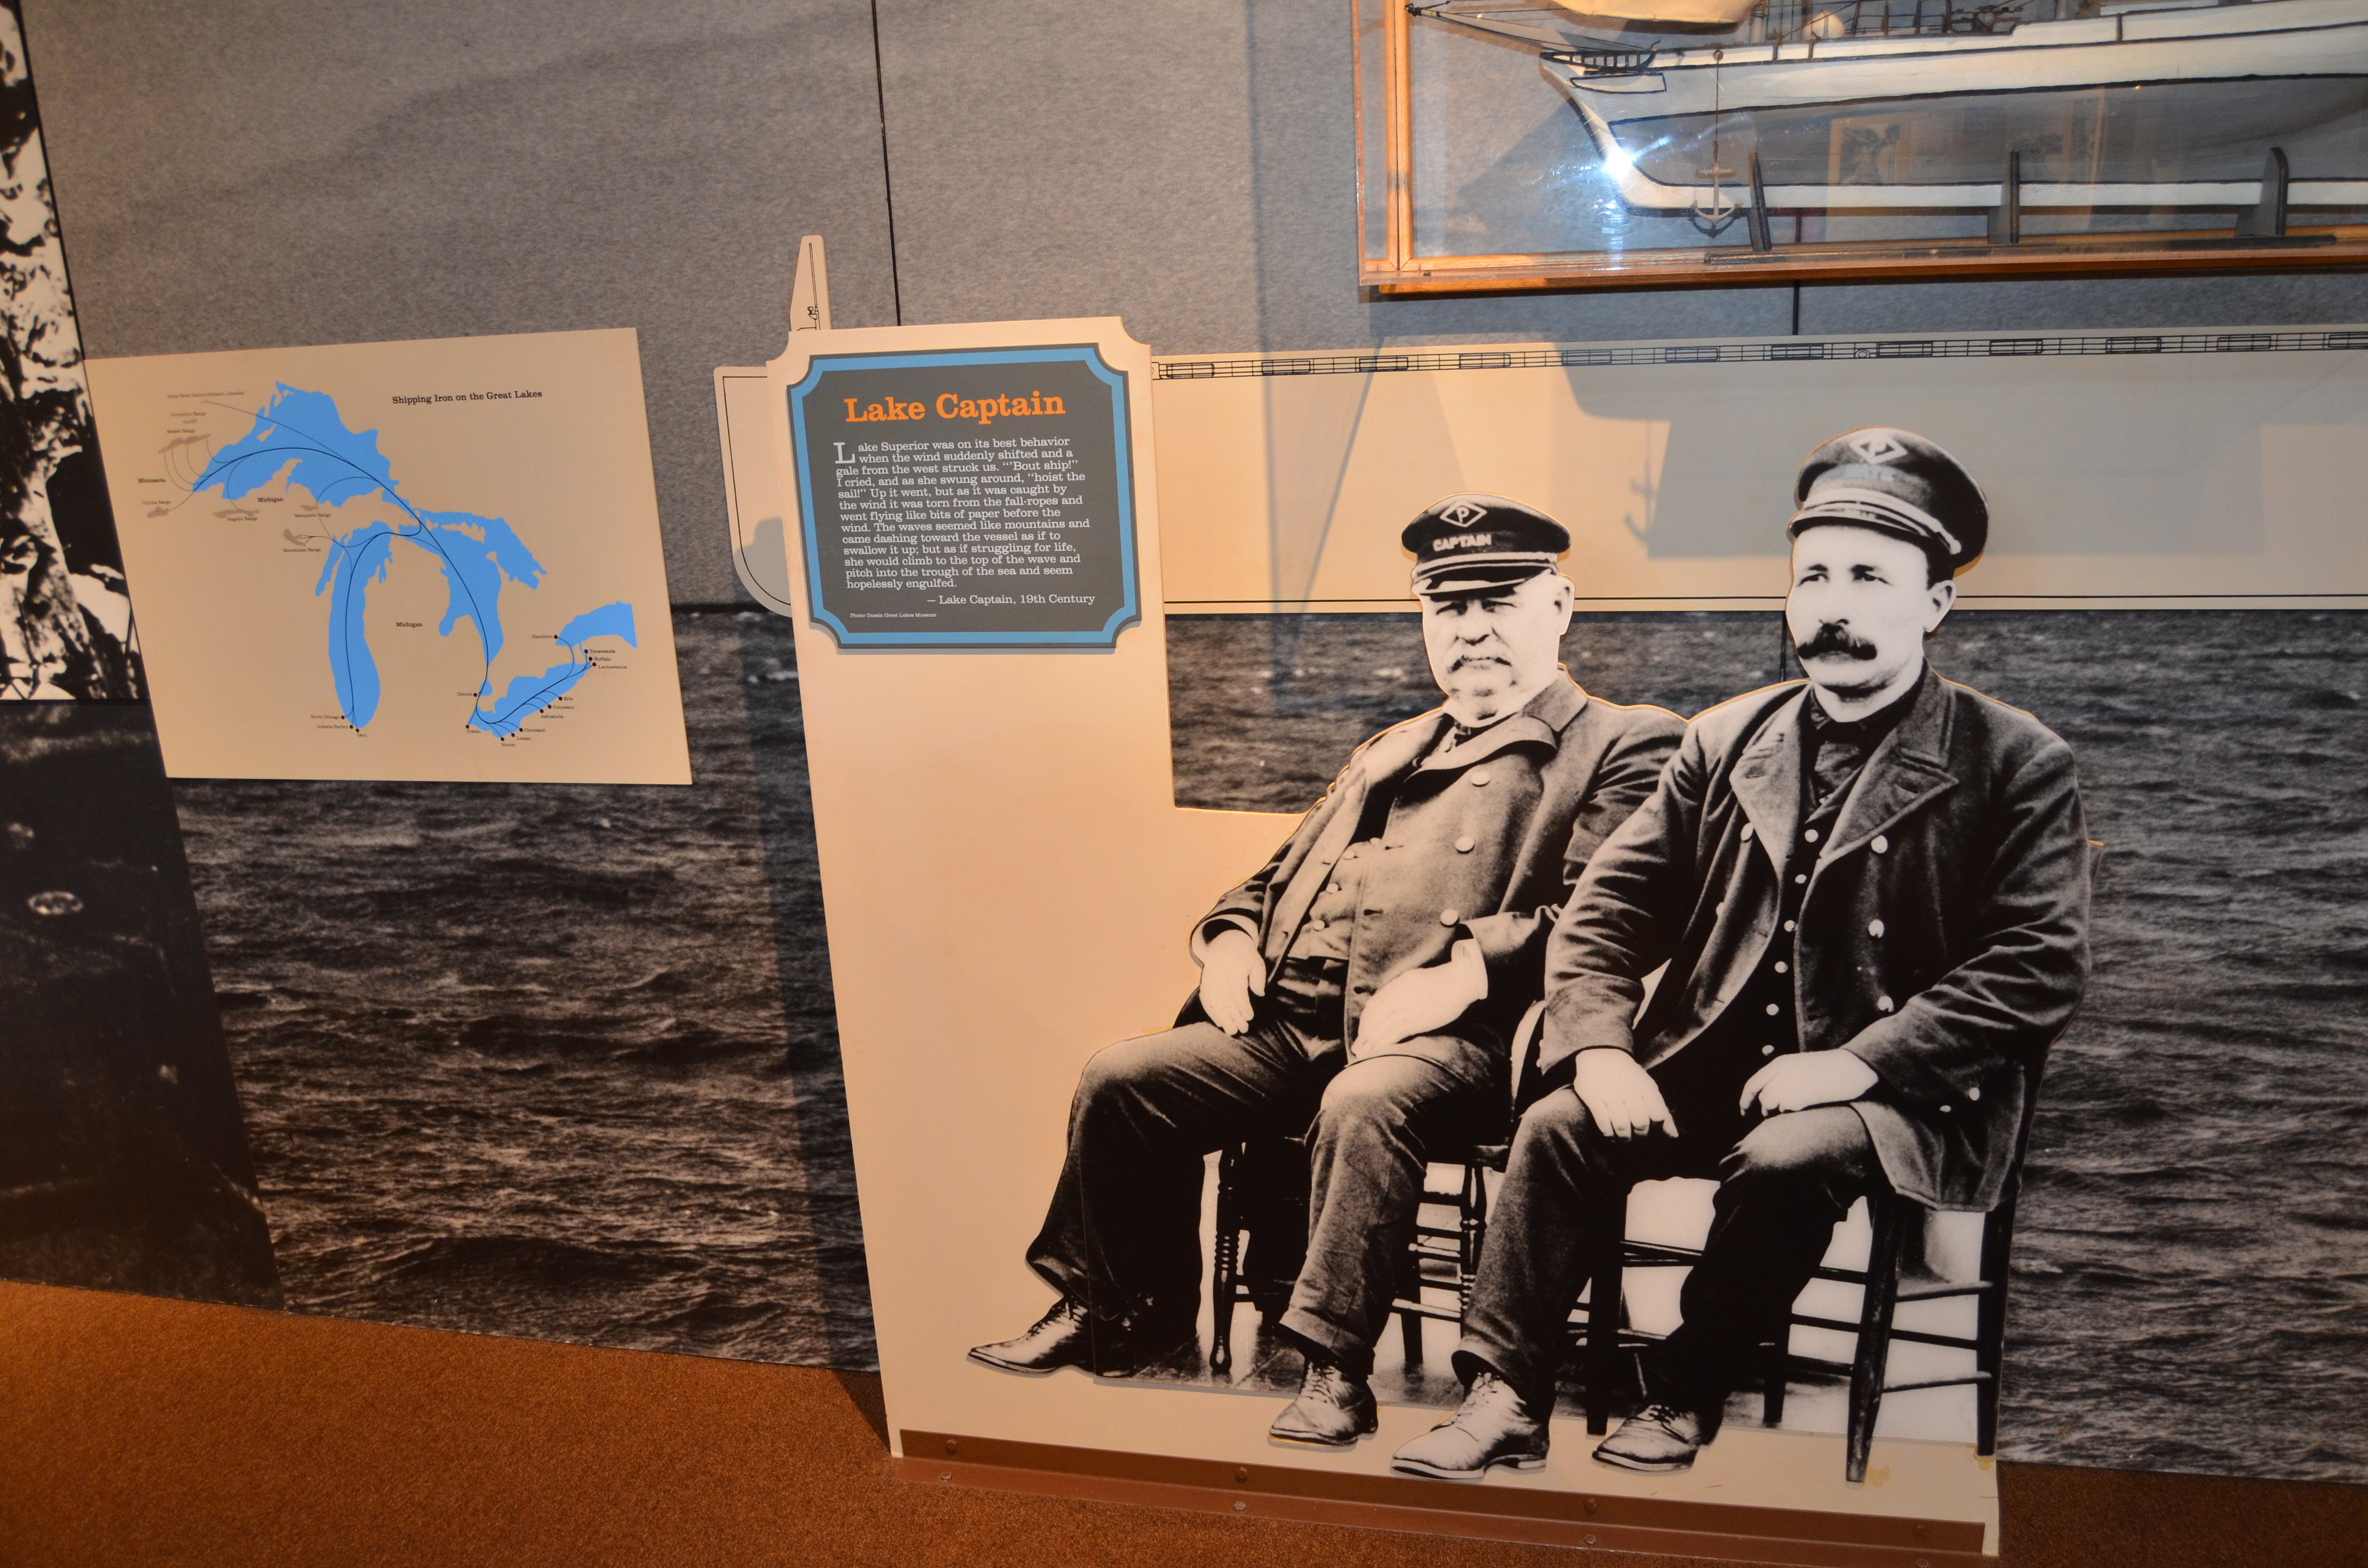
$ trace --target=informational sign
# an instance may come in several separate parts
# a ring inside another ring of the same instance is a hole
[[[787,395],[812,614],[845,647],[1110,647],[1121,629],[1140,619],[1127,383],[1091,344],[1031,347],[819,356]]]
[[[88,369],[168,773],[179,777],[689,784],[689,769],[634,333],[619,329],[432,341],[310,347],[94,361]]]

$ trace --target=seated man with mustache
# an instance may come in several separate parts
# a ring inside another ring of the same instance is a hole
[[[1621,1248],[1631,1186],[1672,1176],[1717,1179],[1713,1223],[1682,1291],[1683,1324],[1647,1358],[1647,1405],[1594,1449],[1598,1461],[1644,1472],[1687,1469],[1768,1335],[1789,1332],[1789,1312],[1856,1198],[1891,1190],[1934,1208],[1987,1210],[2000,1201],[2024,1109],[2049,1048],[2081,998],[2088,970],[2088,849],[2071,751],[2032,717],[1934,676],[1922,653],[1987,536],[1987,506],[1969,474],[1935,444],[1904,430],[1873,428],[1844,435],[1813,452],[1797,483],[1787,619],[1807,678],[1742,696],[1697,716],[1651,799],[1603,845],[1564,908],[1550,942],[1542,1061],[1571,1074],[1521,1119],[1455,1362],[1470,1391],[1453,1417],[1399,1449],[1395,1468],[1419,1475],[1472,1480],[1497,1464],[1542,1469],[1570,1311],[1602,1249]],[[1646,977],[1668,964],[1645,1004]]]
[[[1649,792],[1682,726],[1664,710],[1618,707],[1583,692],[1556,664],[1576,590],[1556,566],[1569,541],[1561,525],[1517,501],[1465,494],[1431,506],[1406,528],[1429,663],[1445,705],[1368,740],[1273,859],[1204,915],[1192,937],[1201,1018],[1107,1048],[1087,1062],[1070,1113],[1067,1157],[1029,1263],[1061,1295],[1046,1316],[1016,1339],[972,1349],[971,1358],[1007,1371],[1042,1375],[1067,1366],[1123,1377],[1196,1343],[1203,1155],[1247,1137],[1309,1133],[1312,1176],[1308,1250],[1281,1324],[1307,1358],[1302,1392],[1270,1428],[1278,1442],[1343,1447],[1376,1429],[1369,1376],[1433,1149],[1503,1136],[1509,1037],[1541,991],[1545,933],[1595,847]]]

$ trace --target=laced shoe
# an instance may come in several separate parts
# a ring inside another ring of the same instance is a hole
[[[1279,1443],[1321,1447],[1347,1447],[1378,1430],[1377,1403],[1365,1379],[1323,1358],[1309,1359],[1298,1398],[1269,1426],[1269,1438]]]
[[[1595,1449],[1593,1456],[1600,1463],[1651,1474],[1688,1470],[1707,1438],[1703,1422],[1695,1411],[1656,1401],[1638,1412]]]
[[[1030,1327],[1016,1338],[973,1347],[968,1353],[969,1358],[1001,1370],[1028,1375],[1044,1375],[1067,1366],[1091,1367],[1093,1342],[1088,1311],[1083,1303],[1064,1295]]]
[[[1096,1315],[1091,1324],[1093,1345],[1092,1371],[1099,1377],[1131,1378],[1183,1360],[1188,1350],[1196,1358],[1201,1347],[1191,1302],[1179,1311],[1167,1309],[1146,1299],[1115,1319]]]
[[[1401,1447],[1392,1460],[1394,1471],[1438,1479],[1463,1481],[1482,1479],[1490,1468],[1503,1464],[1521,1472],[1541,1471],[1546,1463],[1549,1441],[1547,1420],[1530,1410],[1520,1395],[1497,1373],[1484,1370],[1475,1376],[1461,1406],[1451,1417]]]

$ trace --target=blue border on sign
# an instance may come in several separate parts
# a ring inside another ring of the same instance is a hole
[[[1141,619],[1133,509],[1133,477],[1126,377],[1105,362],[1096,344],[1010,348],[815,356],[804,379],[789,389],[787,413],[793,442],[812,619],[828,629],[841,647],[1113,647],[1118,632]],[[1121,542],[1122,603],[1099,631],[854,631],[825,608],[821,583],[804,402],[826,371],[847,369],[898,369],[993,364],[1038,364],[1074,360],[1111,388]]]

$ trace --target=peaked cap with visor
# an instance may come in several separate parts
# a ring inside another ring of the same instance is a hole
[[[1556,569],[1558,559],[1570,546],[1568,531],[1552,517],[1522,503],[1492,494],[1469,493],[1448,496],[1428,507],[1402,530],[1401,543],[1416,556],[1412,587],[1418,597],[1436,597],[1497,592]]]
[[[1838,437],[1818,447],[1806,460],[1796,484],[1796,511],[1786,529],[1791,538],[1821,522],[1858,526],[1901,538],[1922,548],[1933,563],[1935,581],[1954,577],[1981,555],[1987,544],[1988,512],[1985,494],[1962,464],[1938,445],[1915,433],[1893,427],[1867,427]]]

